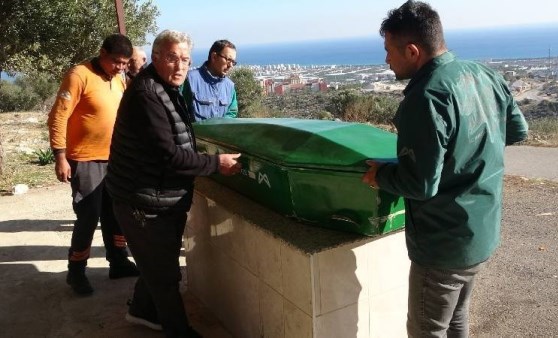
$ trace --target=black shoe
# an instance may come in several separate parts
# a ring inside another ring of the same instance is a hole
[[[66,280],[67,284],[71,286],[72,290],[77,294],[83,296],[91,295],[94,291],[89,281],[84,272],[76,272],[68,271]]]
[[[133,324],[142,325],[147,327],[153,330],[160,331],[162,331],[162,327],[160,323],[158,323],[158,321],[150,319],[144,318],[138,315],[134,315],[129,312],[125,315],[126,322],[127,321]]]
[[[156,314],[150,316],[146,314],[141,314],[137,311],[134,311],[134,308],[132,306],[132,300],[128,299],[126,303],[128,305],[129,309],[125,317],[126,320],[131,323],[145,326],[153,330],[162,331],[162,326],[159,321]]]
[[[185,338],[202,338],[202,336],[195,330],[190,326],[189,326],[185,336]]]
[[[109,269],[109,279],[116,279],[128,277],[132,277],[139,276],[139,271],[134,263],[126,258],[115,261],[111,261]]]

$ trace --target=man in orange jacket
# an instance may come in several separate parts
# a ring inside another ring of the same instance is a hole
[[[50,143],[56,158],[55,173],[60,182],[70,182],[72,190],[72,203],[76,216],[68,258],[68,269],[67,282],[78,295],[89,295],[94,291],[85,274],[85,270],[95,229],[100,219],[103,240],[106,250],[106,259],[110,262],[109,275],[110,279],[139,275],[137,268],[127,257],[126,241],[114,217],[111,200],[105,189],[104,184],[111,139],[117,110],[126,85],[121,74],[125,68],[132,54],[132,45],[128,37],[118,34],[113,34],[104,39],[99,56],[74,67],[65,75],[48,119]]]

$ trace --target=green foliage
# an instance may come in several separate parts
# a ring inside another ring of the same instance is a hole
[[[336,116],[340,117],[343,121],[390,125],[399,105],[399,100],[393,96],[374,94],[364,94],[354,90],[341,90],[333,95],[330,100],[329,110]]]
[[[324,110],[317,112],[317,118],[323,120],[333,120],[334,118],[333,114],[332,114],[328,111]]]
[[[58,87],[58,82],[52,79],[52,76],[45,73],[35,73],[26,75],[18,76],[14,82],[0,81],[0,112],[7,112],[26,111],[38,108],[46,111],[46,101],[54,95]]]
[[[539,111],[551,112],[556,113],[558,112],[558,102],[554,102],[547,100],[543,100],[539,102],[536,109]]]
[[[16,84],[4,80],[0,80],[0,112],[5,112],[26,111],[35,108],[40,101],[40,97],[29,88],[23,88]]]
[[[54,95],[55,95],[59,85],[58,81],[54,80],[52,76],[48,74],[44,73],[38,73],[34,74],[27,74],[22,76],[18,76],[14,82],[14,84],[18,85],[25,91],[33,94],[39,97],[39,106],[40,110],[45,111],[49,110],[50,108],[47,102],[49,99],[53,99]]]
[[[520,106],[525,105],[531,104],[533,101],[534,100],[529,98],[525,98],[518,102],[518,103]]]
[[[355,90],[340,90],[333,95],[330,99],[330,109],[333,114],[337,116],[343,116],[345,111],[349,105],[358,100],[358,97],[361,95]]]
[[[287,117],[279,110],[273,109],[264,105],[262,102],[256,102],[247,107],[242,112],[242,116],[239,117],[248,118],[276,118]]]
[[[20,86],[23,89],[32,91],[39,96],[40,100],[44,102],[55,94],[58,88],[59,83],[46,73],[29,73],[22,76],[18,76],[14,82],[15,84]]]
[[[39,165],[43,165],[42,166],[50,164],[55,162],[55,159],[54,154],[51,148],[47,148],[46,150],[39,150],[35,151],[35,155],[37,156]]]
[[[526,99],[522,99],[519,103],[521,109],[527,119],[530,120],[538,119],[546,117],[554,117],[558,116],[558,102],[544,99],[540,101]]]
[[[256,117],[250,115],[257,115],[257,112],[261,110],[262,106],[261,104],[262,100],[262,89],[258,82],[254,79],[254,73],[248,68],[237,68],[231,72],[230,77],[235,84],[239,109],[238,117]]]
[[[70,67],[97,54],[103,39],[110,34],[118,31],[114,4],[114,0],[28,0],[24,1],[6,0],[0,2],[0,32],[0,69],[12,75],[16,73],[47,73],[57,79]],[[156,33],[157,28],[155,20],[159,13],[152,0],[143,1],[137,0],[123,0],[127,34],[134,44],[145,44],[147,35]]]

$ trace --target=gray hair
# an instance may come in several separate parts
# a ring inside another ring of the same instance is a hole
[[[190,53],[193,47],[193,43],[189,35],[185,33],[174,30],[165,30],[158,34],[153,43],[152,52],[153,55],[158,55],[160,51],[161,46],[167,43],[175,43],[177,44],[182,43],[186,43]]]

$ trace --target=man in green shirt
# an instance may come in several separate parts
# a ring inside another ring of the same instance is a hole
[[[466,337],[468,333],[468,308],[475,275],[494,251],[499,243],[505,146],[526,139],[528,127],[503,78],[494,71],[478,63],[458,60],[446,49],[441,22],[437,12],[426,3],[415,1],[408,1],[400,7],[389,12],[380,29],[387,55],[386,60],[398,80],[410,79],[394,120],[398,133],[398,162],[386,164],[369,161],[370,168],[362,180],[372,186],[404,197],[406,206],[406,241],[411,264],[409,283],[409,303],[407,329],[409,337]]]

